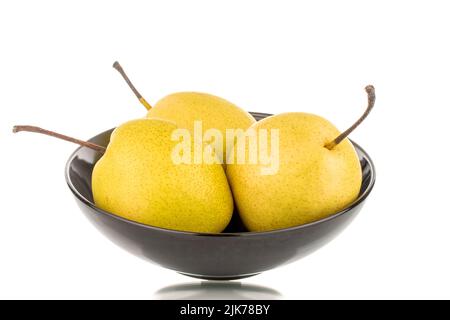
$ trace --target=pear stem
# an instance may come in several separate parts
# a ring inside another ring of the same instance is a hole
[[[374,86],[370,85],[365,86],[365,90],[368,96],[368,105],[363,115],[349,128],[332,141],[326,144],[325,147],[330,150],[331,150],[341,142],[362,123],[369,114],[373,108],[375,103],[376,98],[375,94],[375,90]]]
[[[134,86],[131,81],[128,77],[124,70],[118,61],[115,61],[113,65],[113,69],[114,67],[122,76],[128,85],[139,100],[144,106],[147,110],[150,110],[152,108],[150,104],[146,101]]]
[[[106,149],[105,147],[89,142],[77,139],[64,135],[51,131],[43,129],[39,127],[26,125],[17,125],[13,127],[13,133],[16,133],[24,131],[29,132],[38,133],[50,136],[77,144],[81,146],[89,148],[101,153],[105,153]]]

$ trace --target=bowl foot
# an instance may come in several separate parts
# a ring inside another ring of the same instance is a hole
[[[258,275],[259,273],[250,274],[238,275],[232,276],[234,275],[228,276],[217,276],[199,275],[180,272],[178,273],[189,277],[200,279],[215,281],[224,281],[237,280],[246,278]]]

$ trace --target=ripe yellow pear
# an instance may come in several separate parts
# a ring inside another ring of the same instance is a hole
[[[76,143],[104,154],[96,163],[92,175],[92,190],[95,204],[102,209],[127,219],[152,226],[183,231],[217,233],[223,231],[230,221],[233,211],[233,198],[223,168],[220,164],[175,164],[173,152],[176,142],[171,140],[171,135],[178,127],[172,122],[154,119],[140,119],[127,122],[114,130],[107,148],[88,142],[83,141],[33,126],[15,126],[13,132],[27,131],[45,134]]]
[[[154,226],[170,229],[197,232],[221,232],[229,223],[233,210],[233,199],[222,166],[218,164],[175,164],[171,156],[176,143],[171,140],[171,134],[177,129],[176,125],[168,121],[152,119],[140,119],[125,123],[116,129],[113,133],[108,147],[104,155],[97,163],[94,169],[92,179],[92,189],[95,202],[100,208],[134,221]]]
[[[201,121],[203,130],[214,129],[219,129],[223,137],[226,137],[226,129],[241,129],[245,130],[257,121],[246,111],[224,99],[207,93],[191,92],[180,92],[171,94],[161,99],[152,107],[140,94],[133,85],[118,62],[115,62],[113,66],[124,78],[139,100],[148,110],[147,117],[152,118],[164,119],[174,122],[179,128],[183,128],[194,131],[194,121]],[[226,141],[223,147],[224,155],[225,156],[226,151],[233,147],[233,141]]]
[[[158,101],[147,113],[147,118],[159,118],[169,120],[175,122],[181,128],[193,130],[194,121],[198,120],[202,121],[202,126],[203,130],[214,129],[219,129],[225,138],[226,129],[236,129],[240,128],[245,130],[257,121],[253,118],[249,113],[224,99],[207,93],[191,92],[180,92],[171,94]]]
[[[251,231],[266,231],[291,227],[315,221],[342,210],[358,197],[362,181],[362,174],[359,159],[351,143],[346,137],[368,114],[372,108],[375,100],[374,88],[367,85],[366,90],[369,95],[369,106],[365,114],[348,130],[342,134],[326,119],[312,114],[302,113],[287,113],[269,117],[253,125],[250,129],[279,129],[279,171],[272,175],[262,175],[264,164],[227,164],[227,175],[239,213],[246,227]]]

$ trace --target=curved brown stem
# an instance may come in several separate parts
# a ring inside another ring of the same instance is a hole
[[[134,86],[131,81],[128,77],[121,65],[120,65],[118,61],[115,61],[113,65],[113,69],[114,67],[122,76],[128,85],[139,100],[144,106],[147,110],[150,110],[152,108],[150,104],[146,101]]]
[[[86,147],[92,149],[101,153],[105,153],[106,149],[105,147],[89,142],[77,139],[64,135],[51,131],[43,129],[39,127],[26,125],[17,125],[13,127],[13,133],[22,132],[22,131],[38,133],[50,136],[67,141]]]
[[[349,128],[332,141],[326,144],[325,147],[330,150],[331,150],[341,142],[362,123],[369,114],[373,108],[375,103],[376,98],[375,94],[375,90],[374,86],[368,84],[365,88],[366,91],[368,96],[368,105],[366,110],[362,116]]]

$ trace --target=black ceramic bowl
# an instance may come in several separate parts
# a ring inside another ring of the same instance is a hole
[[[355,143],[353,143],[359,156],[363,173],[363,181],[359,198],[346,209],[331,216],[313,223],[281,230],[265,232],[245,232],[236,213],[232,222],[224,233],[214,234],[183,232],[164,229],[137,223],[104,211],[94,205],[91,190],[91,176],[93,168],[100,155],[93,150],[83,147],[77,149],[68,160],[65,174],[68,185],[84,214],[101,232],[113,242],[131,253],[157,264],[189,276],[206,279],[228,280],[248,277],[304,257],[329,242],[347,226],[361,209],[375,182],[374,165],[365,151]],[[108,145],[111,129],[89,140],[104,146]],[[257,120],[267,117],[269,114],[253,113]]]

